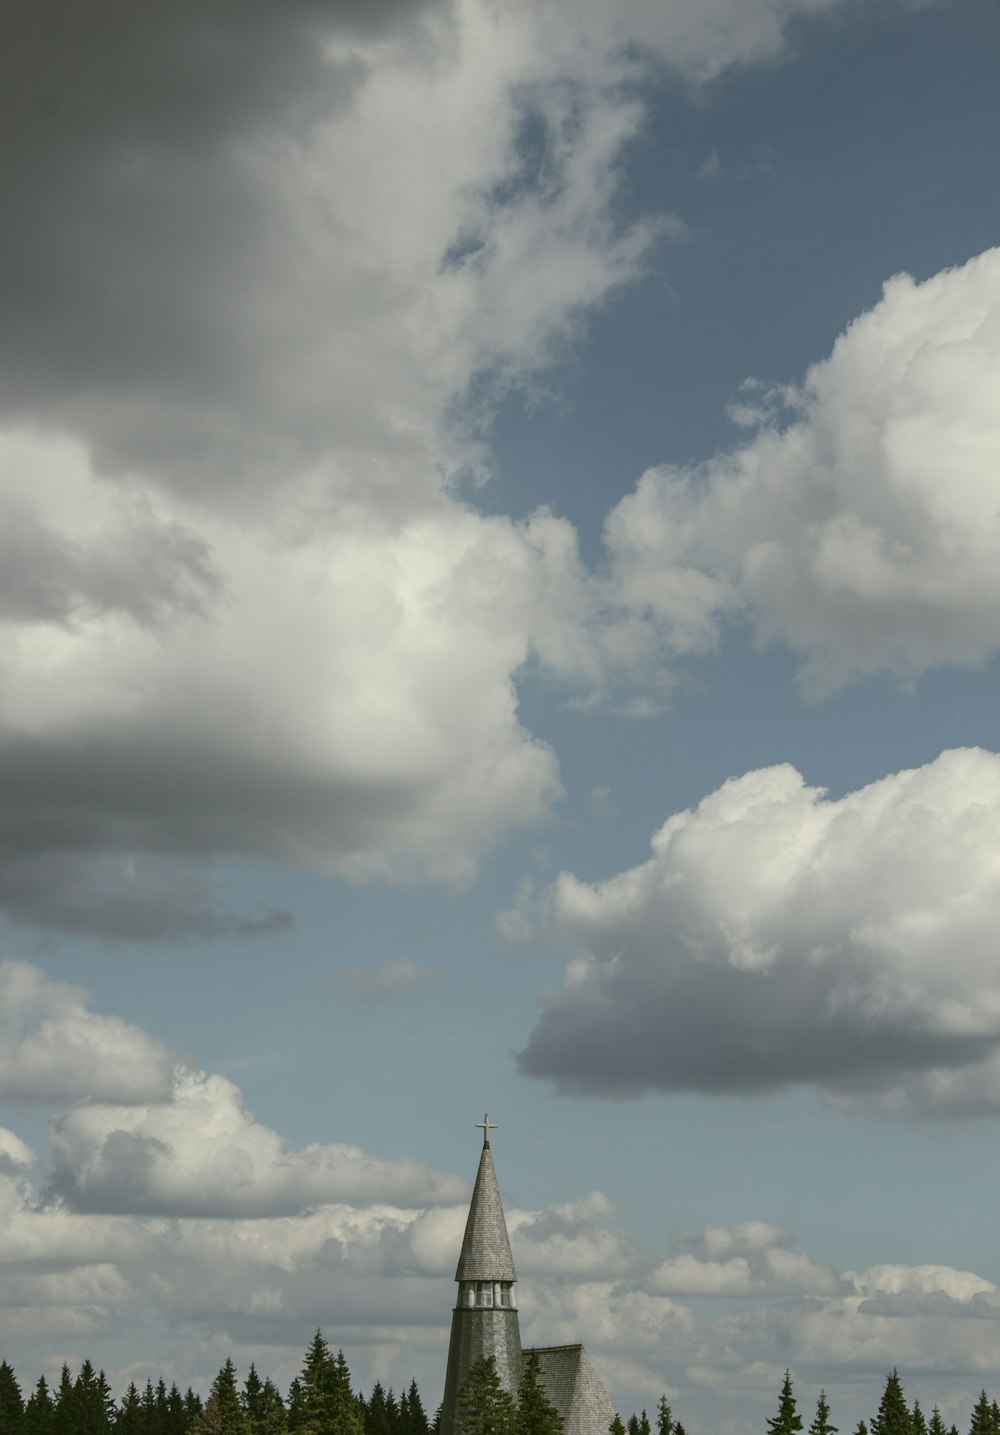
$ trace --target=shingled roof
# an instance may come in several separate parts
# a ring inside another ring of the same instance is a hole
[[[489,1146],[487,1141],[483,1147],[456,1274],[455,1280],[515,1281],[516,1277],[503,1210]]]
[[[538,1355],[541,1381],[548,1398],[562,1416],[564,1435],[605,1435],[616,1414],[614,1407],[582,1344],[525,1349],[523,1353],[525,1359],[533,1353]]]

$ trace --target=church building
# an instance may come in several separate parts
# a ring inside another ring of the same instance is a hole
[[[457,1435],[458,1395],[470,1366],[480,1357],[493,1356],[502,1385],[516,1396],[524,1357],[533,1352],[522,1349],[515,1291],[516,1275],[489,1142],[489,1131],[496,1128],[486,1118],[476,1125],[483,1129],[483,1147],[455,1278],[459,1289],[453,1316],[441,1420],[441,1435]],[[616,1412],[581,1344],[536,1347],[545,1394],[562,1416],[564,1435],[606,1435]]]

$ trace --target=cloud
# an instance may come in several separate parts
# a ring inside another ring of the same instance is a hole
[[[67,983],[50,981],[37,968],[22,962],[0,962],[0,1095],[11,1101],[59,1102],[83,1100],[148,1103],[168,1100],[178,1058],[160,1042],[135,1026],[116,1017],[91,1012],[86,991]],[[8,1157],[24,1158],[19,1147],[5,1147]]]
[[[298,1212],[317,1203],[379,1201],[401,1204],[441,1203],[461,1199],[468,1189],[462,1179],[435,1172],[410,1157],[386,1162],[346,1143],[312,1143],[299,1152],[288,1151],[276,1132],[257,1123],[244,1106],[238,1087],[222,1076],[179,1069],[168,1102],[124,1106],[90,1103],[53,1118],[48,1135],[56,1159],[48,1192],[74,1209],[87,1212],[199,1216],[263,1216]]]
[[[844,1282],[831,1268],[815,1264],[803,1253],[794,1251],[791,1233],[765,1222],[751,1221],[729,1228],[710,1228],[675,1243],[681,1252],[662,1263],[649,1277],[649,1289],[675,1296],[715,1295],[728,1296],[747,1296],[787,1294],[834,1294],[844,1289]]]
[[[697,467],[652,469],[608,517],[605,534],[618,586],[617,601],[655,621],[674,652],[711,648],[726,621],[748,617],[759,642],[782,642],[804,657],[801,682],[807,695],[817,698],[862,675],[883,672],[909,678],[941,663],[974,664],[997,650],[996,610],[1000,601],[1000,485],[995,458],[1000,440],[995,394],[1000,370],[1000,248],[918,284],[905,274],[890,279],[878,304],[851,323],[828,358],[810,369],[801,388],[784,390],[785,426],[773,418],[774,389],[765,394],[763,405],[742,404],[738,417],[760,429],[748,443]]]
[[[550,996],[518,1062],[526,1074],[551,1079],[561,1090],[627,1097],[649,1089],[755,1094],[808,1082],[843,1106],[870,1109],[873,1095],[887,1111],[928,1116],[1000,1113],[1000,1005],[995,982],[994,934],[999,915],[1000,756],[978,749],[949,751],[924,767],[894,774],[834,801],[786,765],[729,780],[692,810],[673,815],[654,837],[650,860],[603,882],[587,885],[566,872],[537,900],[536,919],[547,934],[576,943],[582,954],[569,965],[563,990]]]
[[[345,994],[349,1000],[365,1004],[379,1004],[393,1000],[414,990],[422,984],[439,986],[444,976],[437,968],[419,965],[404,957],[393,961],[376,972],[362,968],[344,969],[331,973],[331,980],[345,989]]]
[[[560,788],[554,756],[517,721],[516,676],[533,656],[560,682],[637,712],[661,702],[670,680],[657,626],[583,567],[571,526],[543,511],[521,526],[480,514],[456,499],[459,481],[487,475],[489,416],[511,385],[529,385],[611,295],[641,275],[678,222],[663,214],[623,220],[618,199],[624,152],[644,124],[643,85],[664,65],[694,84],[781,51],[790,20],[835,9],[834,0],[726,0],[689,4],[495,6],[484,0],[367,5],[297,0],[277,11],[254,2],[235,20],[224,5],[149,4],[138,26],[102,0],[74,19],[44,0],[8,36],[4,177],[13,222],[3,230],[0,446],[0,623],[7,658],[0,726],[2,905],[16,921],[128,939],[268,931],[288,914],[234,911],[213,895],[206,873],[217,859],[243,855],[363,879],[468,881],[483,851],[546,816]]]

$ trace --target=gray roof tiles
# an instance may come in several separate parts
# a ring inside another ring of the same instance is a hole
[[[563,1417],[564,1435],[605,1435],[616,1413],[609,1396],[581,1344],[533,1348],[539,1359],[541,1382],[549,1399]],[[534,1352],[527,1348],[523,1353],[525,1358]]]
[[[483,1147],[455,1279],[460,1280],[516,1281],[516,1277],[506,1225],[489,1144]]]

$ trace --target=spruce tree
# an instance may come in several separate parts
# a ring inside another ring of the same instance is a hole
[[[401,1435],[430,1435],[430,1428],[428,1420],[416,1382],[414,1377],[406,1394],[406,1417],[404,1422],[401,1408]]]
[[[931,1419],[928,1426],[928,1435],[946,1435],[946,1429],[939,1408],[936,1404],[933,1406]]]
[[[626,1435],[626,1429],[619,1415],[616,1413],[612,1421],[609,1426],[609,1435]]]
[[[816,1412],[813,1420],[809,1428],[809,1435],[837,1435],[838,1427],[833,1426],[830,1422],[830,1408],[826,1399],[825,1390],[821,1390],[817,1399]]]
[[[26,1403],[22,1428],[22,1435],[53,1435],[54,1425],[54,1404],[44,1374],[39,1379],[33,1392]]]
[[[242,1406],[237,1386],[236,1371],[231,1359],[227,1358],[212,1384],[210,1394],[201,1415],[195,1425],[196,1435],[250,1435],[248,1421]]]
[[[984,1388],[972,1412],[969,1435],[995,1435],[995,1430],[992,1411],[989,1399]]]
[[[323,1435],[364,1435],[364,1427],[351,1386],[350,1372],[343,1350],[339,1349],[331,1364],[330,1389],[330,1427]]]
[[[927,1424],[918,1400],[919,1399],[915,1399],[911,1412],[911,1422],[914,1435],[928,1435]]]
[[[127,1388],[115,1413],[113,1424],[114,1435],[145,1435],[140,1397],[136,1386],[132,1381]]]
[[[674,1425],[672,1410],[664,1393],[658,1402],[657,1413],[657,1435],[673,1435]]]
[[[869,1435],[868,1427],[865,1421],[860,1420],[853,1435]]]
[[[562,1435],[563,1427],[562,1417],[549,1400],[541,1380],[540,1360],[537,1351],[531,1350],[524,1359],[518,1393],[516,1429],[519,1435]]]
[[[651,1435],[651,1427],[647,1412],[643,1407],[639,1421],[639,1435]]]
[[[53,1429],[56,1435],[76,1435],[76,1424],[74,1386],[68,1365],[64,1363],[61,1368],[60,1381],[54,1398]]]
[[[471,1365],[459,1390],[457,1400],[458,1413],[457,1424],[460,1435],[516,1435],[516,1409],[514,1399],[501,1383],[494,1356],[477,1358]]]
[[[21,1390],[12,1367],[4,1360],[0,1365],[0,1435],[19,1435],[23,1424],[24,1414],[24,1405]]]
[[[798,1412],[789,1370],[786,1369],[780,1395],[777,1415],[768,1419],[767,1426],[772,1435],[793,1435],[804,1427]]]
[[[680,1422],[676,1422],[674,1428],[674,1435],[686,1435],[686,1431],[684,1427]]]
[[[897,1370],[893,1369],[887,1378],[878,1413],[871,1422],[870,1427],[871,1435],[913,1435],[912,1417],[907,1404]]]

